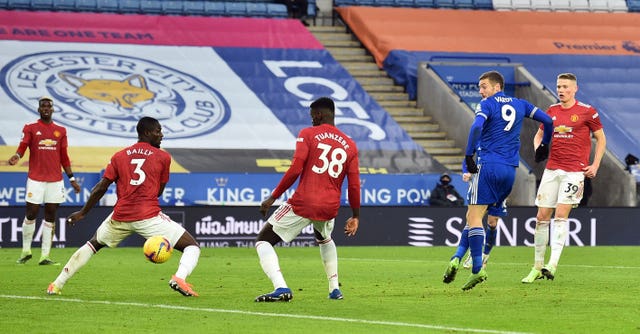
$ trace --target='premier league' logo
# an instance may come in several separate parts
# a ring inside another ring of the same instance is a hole
[[[55,100],[57,122],[93,133],[129,138],[137,138],[135,126],[138,120],[145,116],[154,117],[162,123],[165,139],[189,138],[214,131],[228,121],[230,111],[227,103],[217,91],[195,77],[149,60],[113,54],[81,51],[62,51],[38,53],[20,57],[3,68],[0,74],[10,97],[32,112],[37,113],[34,106],[41,95],[51,95]]]

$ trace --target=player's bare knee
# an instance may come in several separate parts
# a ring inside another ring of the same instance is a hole
[[[273,227],[270,223],[266,223],[261,230],[258,235],[255,242],[264,241],[268,242],[272,245],[274,245],[281,241],[282,239],[273,231]]]

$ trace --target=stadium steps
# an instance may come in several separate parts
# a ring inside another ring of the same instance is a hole
[[[422,108],[418,108],[415,101],[410,100],[403,87],[395,84],[385,71],[378,68],[374,59],[356,38],[343,26],[311,26],[307,28],[333,57],[337,61],[358,81],[363,88],[378,104],[384,108],[415,142],[422,146],[431,156],[453,172],[461,172],[462,150],[456,147],[453,140],[447,139],[447,134],[441,130],[440,126],[429,116],[425,115]]]

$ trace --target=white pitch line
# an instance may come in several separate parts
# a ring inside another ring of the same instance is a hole
[[[150,304],[134,302],[122,302],[90,300],[63,298],[55,296],[46,297],[28,296],[6,295],[0,295],[0,298],[9,299],[17,299],[34,300],[52,302],[61,302],[95,304],[123,306],[134,306],[148,308],[153,308],[178,310],[208,312],[209,313],[223,313],[258,316],[315,320],[328,321],[336,321],[348,323],[356,323],[374,325],[402,327],[419,328],[444,331],[452,331],[482,333],[507,334],[527,334],[524,332],[518,332],[495,330],[443,326],[402,322],[384,321],[380,321],[361,319],[345,318],[307,315],[285,314],[227,309],[207,308],[202,308],[162,304]]]
[[[400,262],[415,263],[448,263],[448,261],[426,260],[397,259],[386,259],[364,258],[340,257],[339,260],[342,261],[350,261],[373,262],[395,262],[402,263]],[[591,265],[569,264],[562,264],[563,267],[590,268],[618,269],[640,269],[640,266],[621,266],[599,265]],[[506,265],[510,266],[521,265],[530,265],[530,263],[515,263],[495,262],[491,262],[491,265]]]

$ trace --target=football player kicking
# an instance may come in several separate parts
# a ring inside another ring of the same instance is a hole
[[[149,117],[142,117],[137,124],[138,142],[114,154],[101,180],[94,186],[88,199],[82,209],[68,216],[67,223],[73,225],[84,218],[107,191],[112,182],[116,182],[117,201],[111,214],[103,221],[92,238],[72,255],[57,278],[48,286],[47,293],[52,295],[59,294],[68,280],[90,260],[92,256],[105,246],[114,247],[131,234],[136,233],[146,238],[154,236],[163,236],[168,239],[175,249],[183,252],[178,269],[169,282],[170,287],[185,296],[199,296],[185,280],[196,267],[200,254],[200,249],[194,237],[180,225],[161,212],[158,199],[169,179],[171,156],[159,148],[163,137],[161,125],[156,119]]]

